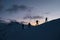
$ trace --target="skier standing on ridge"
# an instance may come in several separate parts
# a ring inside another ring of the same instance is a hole
[[[36,20],[36,24],[38,25],[38,20]]]
[[[22,24],[22,29],[24,29],[24,24]]]
[[[28,24],[28,28],[30,28],[31,24],[29,22]]]
[[[45,22],[49,21],[48,20],[47,16],[45,19]]]

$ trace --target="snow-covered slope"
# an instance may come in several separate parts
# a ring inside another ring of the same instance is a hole
[[[8,24],[4,24],[4,25],[5,26],[0,26],[0,28],[2,27],[2,29],[0,29],[0,34],[1,36],[0,35],[0,40],[60,40],[60,19],[58,19],[48,22],[45,23],[37,26],[32,26],[28,27],[28,25],[24,25],[17,22],[12,22]],[[0,23],[0,25],[1,25],[1,24]],[[3,25],[3,24],[2,23],[2,25]],[[24,27],[23,28],[23,26],[24,26]]]

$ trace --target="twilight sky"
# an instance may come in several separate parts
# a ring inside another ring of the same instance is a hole
[[[24,21],[38,19],[45,19],[43,18],[48,17],[48,20],[52,20],[55,19],[60,18],[60,0],[0,0],[0,16],[1,18],[15,20],[20,21],[24,20]]]

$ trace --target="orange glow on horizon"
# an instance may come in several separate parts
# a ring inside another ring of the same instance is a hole
[[[37,20],[39,21],[38,24],[39,25],[45,22],[44,20],[39,20],[41,21]],[[32,26],[36,26],[36,22],[30,22]]]
[[[27,22],[23,24],[29,25],[27,24],[30,23],[31,23],[32,26],[36,26],[36,20],[26,20],[23,22]],[[38,24],[39,25],[45,22],[43,19],[39,19],[41,20],[37,20],[39,21]]]

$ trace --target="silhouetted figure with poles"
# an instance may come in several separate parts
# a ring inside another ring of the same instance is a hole
[[[28,28],[30,28],[31,24],[29,22],[28,24]]]
[[[22,24],[22,29],[24,29],[24,24]]]
[[[45,19],[45,22],[49,21],[48,20],[47,16]]]
[[[36,24],[38,25],[38,20],[36,20]]]

